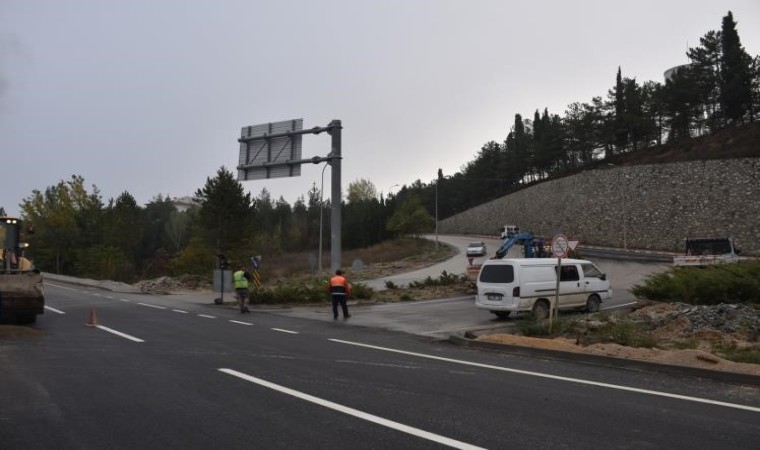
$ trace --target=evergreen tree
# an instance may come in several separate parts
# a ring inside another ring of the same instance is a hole
[[[725,126],[725,120],[722,115],[720,103],[720,87],[721,79],[720,64],[722,51],[721,42],[721,33],[717,31],[710,31],[700,39],[700,46],[688,50],[687,55],[691,61],[690,66],[699,95],[699,101],[702,106],[704,115],[697,122],[697,133],[701,135],[703,131],[709,133]]]
[[[198,222],[201,227],[201,236],[206,245],[225,255],[229,260],[238,262],[247,261],[247,253],[252,231],[252,211],[250,194],[244,192],[243,186],[235,178],[233,174],[224,167],[221,167],[214,178],[208,178],[204,187],[195,192],[196,199],[200,204],[198,215]]]
[[[744,123],[746,118],[751,122],[754,118],[754,112],[752,108],[752,82],[753,74],[752,59],[746,52],[741,44],[732,13],[729,11],[722,21],[721,39],[722,53],[720,64],[721,80],[722,84],[720,94],[722,108],[726,118],[729,123],[737,124]]]
[[[625,90],[620,66],[617,71],[615,88],[610,92],[610,96],[613,100],[614,108],[614,144],[617,152],[624,152],[627,146],[629,137],[629,128],[626,121],[626,113]]]

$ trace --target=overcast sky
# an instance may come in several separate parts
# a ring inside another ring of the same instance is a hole
[[[191,195],[223,166],[236,173],[240,127],[303,117],[305,128],[327,125],[333,118],[343,121],[343,193],[350,182],[366,178],[385,194],[415,180],[431,183],[440,167],[447,176],[461,170],[489,140],[503,142],[517,113],[531,119],[536,108],[563,115],[569,103],[604,95],[613,86],[619,65],[625,77],[661,81],[664,70],[687,61],[685,51],[710,30],[720,30],[722,17],[731,9],[745,50],[752,56],[760,54],[760,0],[611,1],[403,0],[364,1],[358,0],[283,1],[227,0],[0,0],[0,140],[2,176],[0,203],[9,214],[20,214],[19,203],[36,189],[43,190],[76,174],[99,188],[105,202],[128,190],[142,206],[159,194],[175,197]],[[265,188],[277,199],[282,195],[291,205],[314,185],[320,188],[322,165],[304,164],[301,177],[243,182],[255,197]],[[330,150],[330,135],[304,135],[304,157],[325,156]],[[330,196],[330,168],[325,171],[325,198]]]

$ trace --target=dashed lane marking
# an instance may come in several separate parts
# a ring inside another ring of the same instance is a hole
[[[139,343],[145,342],[145,341],[136,337],[118,331],[101,325],[95,325],[96,328],[103,330],[121,337],[131,340],[135,342],[141,342]]]
[[[149,307],[157,309],[161,309],[163,310],[167,309],[166,307],[155,305],[144,303],[139,302],[136,304],[143,306]]]
[[[237,324],[246,325],[250,326],[254,324],[252,323],[246,322],[234,320],[229,320],[229,322],[235,323]]]
[[[299,334],[299,332],[288,330],[277,328],[271,328],[271,330],[292,334]]]

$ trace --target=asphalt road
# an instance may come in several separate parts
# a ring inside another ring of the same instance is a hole
[[[374,327],[364,327],[353,321],[312,320],[261,310],[243,316],[229,308],[182,296],[149,296],[131,293],[118,294],[91,288],[47,283],[47,312],[32,328],[7,327],[0,336],[0,442],[3,449],[266,448],[597,448],[756,448],[760,438],[760,393],[758,389],[709,381],[516,356],[455,346],[445,341]],[[86,324],[94,311],[96,323]],[[444,309],[449,304],[430,304]]]

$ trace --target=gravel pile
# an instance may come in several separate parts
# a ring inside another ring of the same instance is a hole
[[[204,277],[188,275],[184,275],[179,277],[170,277],[166,276],[150,280],[144,280],[137,283],[136,285],[142,293],[154,294],[158,294],[162,295],[181,292],[204,290],[210,290],[212,287],[210,280]]]

